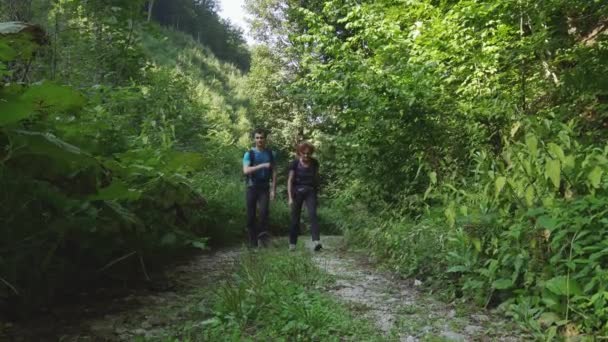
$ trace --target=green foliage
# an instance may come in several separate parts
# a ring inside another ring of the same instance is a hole
[[[148,49],[148,45],[158,45],[164,35],[176,35],[140,21],[139,14],[143,2],[112,1],[112,7],[97,1],[83,2],[63,0],[45,7],[45,12],[35,12],[48,28],[48,36],[37,25],[10,24],[22,30],[0,35],[0,168],[2,239],[0,246],[1,304],[12,314],[23,315],[75,290],[94,279],[104,278],[129,280],[135,277],[148,277],[147,269],[161,266],[172,254],[207,248],[209,238],[215,243],[239,238],[244,225],[239,218],[227,227],[226,222],[235,212],[214,210],[242,201],[239,157],[240,149],[233,144],[244,132],[247,104],[238,93],[244,81],[236,68],[219,62],[198,45],[181,37],[174,50],[171,43],[164,42],[165,49],[183,52],[178,64],[155,63],[161,56]],[[212,195],[218,182],[222,183],[222,197]],[[224,83],[213,82],[220,77]]]
[[[599,307],[603,293],[599,279],[604,276],[602,253],[592,256],[605,248],[601,242],[605,225],[600,218],[606,192],[606,95],[608,72],[606,21],[608,6],[601,2],[577,1],[530,2],[428,1],[362,1],[340,0],[330,1],[250,0],[247,7],[254,16],[254,33],[270,47],[259,52],[260,67],[254,63],[249,81],[262,91],[254,97],[255,120],[272,123],[286,138],[285,145],[304,136],[318,143],[323,166],[330,169],[331,210],[353,239],[372,248],[375,254],[403,273],[426,278],[440,285],[453,284],[446,292],[472,299],[485,306],[501,304],[536,332],[547,336],[606,333],[606,314]],[[264,72],[268,65],[281,65],[281,73]]]

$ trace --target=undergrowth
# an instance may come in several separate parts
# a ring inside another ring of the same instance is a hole
[[[314,265],[309,253],[302,250],[287,254],[284,249],[271,248],[244,254],[238,262],[237,269],[233,277],[219,284],[214,293],[211,310],[201,310],[201,322],[195,319],[176,330],[174,338],[167,341],[269,341],[378,341],[382,338],[375,331],[372,324],[354,316],[345,305],[338,302],[326,293],[326,289],[333,284],[333,279]]]

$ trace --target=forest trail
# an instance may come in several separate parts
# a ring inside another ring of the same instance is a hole
[[[342,236],[323,237],[324,251],[314,255],[313,259],[320,268],[336,278],[336,282],[330,293],[343,301],[350,303],[351,309],[359,311],[376,325],[390,341],[405,341],[410,342],[423,340],[442,341],[521,341],[522,337],[518,335],[515,325],[488,311],[472,312],[463,308],[441,302],[418,289],[418,281],[411,279],[402,279],[391,273],[382,271],[370,263],[369,257],[361,253],[347,251]]]
[[[205,317],[210,309],[213,290],[220,280],[229,278],[240,256],[247,252],[246,248],[232,247],[199,255],[189,261],[166,270],[164,276],[166,281],[160,289],[132,290],[132,294],[113,297],[96,296],[96,302],[83,302],[67,307],[52,309],[46,317],[31,321],[27,326],[14,327],[9,341],[131,341],[141,336],[148,340],[163,340],[168,334],[174,336],[179,335],[179,327],[196,316]],[[443,303],[420,291],[414,280],[404,280],[376,268],[363,253],[347,251],[343,237],[326,235],[322,239],[324,246],[322,252],[311,254],[317,266],[335,278],[335,282],[325,290],[342,302],[357,315],[361,315],[375,324],[388,341],[514,341],[521,340],[514,325],[486,311],[471,312],[453,305]],[[272,244],[280,248],[288,245],[283,239],[278,239]],[[311,248],[309,241],[304,248]]]

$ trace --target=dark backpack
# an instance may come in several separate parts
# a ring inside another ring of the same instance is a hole
[[[255,153],[253,149],[250,149],[248,153],[249,153],[249,157],[250,161],[249,162],[249,166],[255,166]],[[274,163],[274,155],[272,150],[270,149],[265,149],[269,154],[271,167],[269,169],[272,178],[272,166]],[[246,176],[246,182],[248,182],[255,183],[253,179],[254,173],[252,173]]]

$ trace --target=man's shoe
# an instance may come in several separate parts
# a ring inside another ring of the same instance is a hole
[[[296,245],[294,244],[289,244],[289,250],[291,251],[295,251],[296,249]]]
[[[314,251],[320,251],[322,248],[322,243],[321,245],[320,241],[313,241],[314,245]]]

